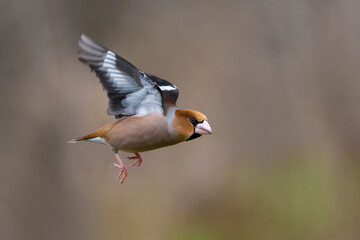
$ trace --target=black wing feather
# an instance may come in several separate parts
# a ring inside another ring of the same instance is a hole
[[[163,79],[151,74],[147,73],[146,74],[151,80],[157,84],[162,94],[162,101],[164,108],[164,109],[166,112],[169,107],[175,106],[179,95],[179,92],[176,86],[166,80]]]
[[[78,52],[79,60],[88,65],[95,72],[107,94],[109,99],[108,114],[111,115],[121,116],[138,114],[142,115],[152,111],[159,111],[163,112],[161,105],[161,95],[156,84],[152,81],[141,71],[129,62],[108,49],[98,44],[90,38],[83,34],[79,42],[80,51]]]

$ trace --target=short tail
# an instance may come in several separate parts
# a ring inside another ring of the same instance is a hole
[[[73,139],[67,142],[68,143],[75,143],[81,141],[88,141],[100,143],[105,144],[105,137],[108,132],[119,122],[119,120],[108,124],[92,133],[89,134],[82,137],[76,138],[78,139]]]

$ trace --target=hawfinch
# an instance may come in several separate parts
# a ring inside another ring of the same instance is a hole
[[[80,141],[86,141],[104,144],[109,146],[115,154],[118,162],[113,165],[121,170],[118,177],[122,184],[127,176],[127,170],[118,154],[118,150],[135,154],[136,155],[128,158],[130,160],[134,159],[138,160],[132,166],[139,167],[142,162],[142,158],[139,153],[167,146],[194,139],[204,135],[212,134],[212,130],[205,115],[197,111],[191,110],[183,110],[176,107],[176,103],[179,93],[177,87],[169,82],[156,76],[143,72],[127,61],[113,52],[98,44],[87,36],[82,34],[79,44],[80,49],[78,53],[79,60],[87,65],[95,72],[107,94],[109,100],[107,114],[115,116],[116,120],[89,134],[79,138],[71,140],[69,143],[74,143]]]

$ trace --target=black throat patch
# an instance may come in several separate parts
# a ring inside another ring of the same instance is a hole
[[[186,141],[192,140],[197,138],[201,136],[200,134],[194,132]]]

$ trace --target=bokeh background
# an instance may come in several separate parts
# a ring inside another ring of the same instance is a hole
[[[268,239],[323,239],[329,240],[360,239],[360,14],[360,1],[353,0],[299,1],[275,0],[182,1],[156,0],[111,1],[37,0],[0,0],[0,7],[0,191],[0,234],[2,239],[124,239],[171,240]],[[82,32],[87,34],[142,69],[173,82],[180,90],[179,107],[199,110],[207,115],[215,134],[189,142],[142,154],[145,160],[139,169],[129,168],[129,177],[122,186],[115,179],[119,171],[111,166],[116,159],[106,146],[89,143],[65,144],[68,140],[88,133],[113,120],[106,112],[107,98],[94,74],[76,59],[77,43]]]

